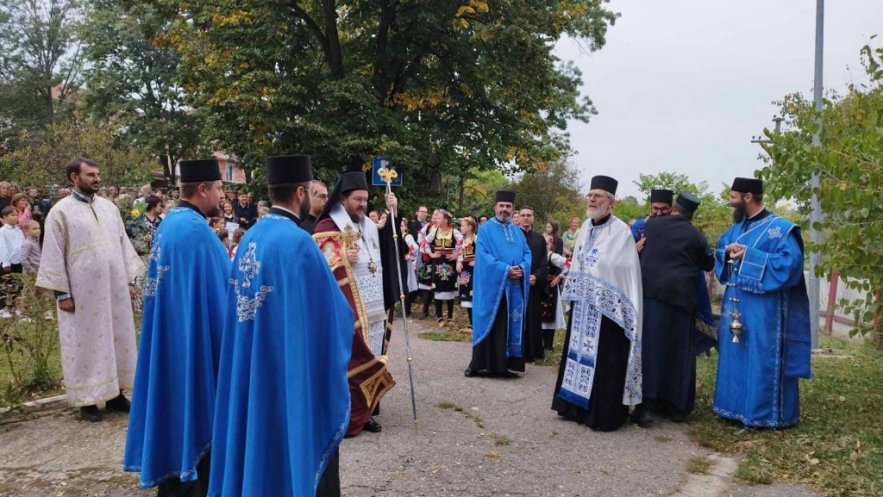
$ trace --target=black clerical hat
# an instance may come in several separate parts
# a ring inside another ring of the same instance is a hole
[[[650,203],[657,203],[659,202],[671,204],[673,200],[674,196],[674,192],[672,190],[664,189],[651,189],[650,198]]]
[[[496,192],[495,197],[495,203],[502,202],[510,203],[514,203],[516,194],[513,191],[501,190]]]
[[[701,203],[701,200],[693,194],[689,192],[681,192],[678,196],[676,202],[677,206],[683,210],[689,212],[694,212],[698,208]]]
[[[181,160],[178,164],[179,168],[180,182],[183,184],[217,181],[222,179],[219,166],[218,159],[199,159],[197,160]]]
[[[353,171],[342,174],[340,177],[334,191],[340,194],[345,194],[351,191],[358,190],[368,190],[368,186],[365,173],[361,171]]]
[[[294,184],[307,182],[312,180],[312,176],[311,161],[309,155],[288,155],[284,156],[275,156],[266,158],[267,178],[268,185],[277,185]]]
[[[763,194],[763,184],[762,180],[752,178],[736,177],[730,190],[742,193]]]
[[[608,176],[598,175],[591,178],[590,190],[600,189],[606,191],[611,194],[615,195],[617,188],[618,184],[617,180]]]

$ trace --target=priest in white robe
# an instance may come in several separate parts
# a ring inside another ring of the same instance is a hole
[[[107,401],[107,409],[128,412],[130,404],[121,391],[132,387],[137,353],[132,303],[135,279],[145,268],[128,238],[118,208],[111,202],[96,195],[100,184],[99,170],[96,161],[77,157],[66,166],[65,174],[75,184],[72,194],[56,203],[47,217],[42,257],[36,283],[38,287],[54,291],[58,302],[58,317],[63,377],[68,400],[80,409],[80,415],[91,422],[103,419],[97,403]]]
[[[631,408],[641,403],[642,393],[641,342],[642,320],[642,291],[641,268],[633,237],[627,225],[612,213],[618,181],[606,176],[594,176],[591,181],[587,211],[588,219],[577,234],[571,266],[566,274],[562,300],[572,303],[571,315],[554,395],[552,409],[565,418],[588,426],[596,431],[615,431],[626,422]]]

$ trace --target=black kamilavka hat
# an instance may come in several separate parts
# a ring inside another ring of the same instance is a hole
[[[671,204],[673,200],[674,196],[674,192],[672,190],[664,189],[651,189],[650,198],[650,203],[658,203],[658,202]]]
[[[307,182],[312,180],[312,176],[311,161],[309,155],[288,155],[284,156],[275,156],[266,158],[267,178],[268,185],[277,185],[294,184]]]
[[[689,192],[681,192],[678,196],[676,203],[680,208],[691,213],[695,211],[699,206],[701,204],[701,200],[693,194]]]
[[[762,180],[752,178],[736,177],[732,185],[731,190],[741,193],[763,194],[763,184]]]
[[[495,203],[502,202],[510,203],[514,203],[516,194],[513,191],[501,190],[496,192],[495,197]]]
[[[598,175],[591,178],[590,190],[600,189],[606,191],[611,194],[615,195],[617,188],[618,184],[617,180],[611,177],[602,175]]]
[[[217,181],[222,179],[219,167],[219,163],[217,159],[199,159],[195,160],[181,160],[178,164],[181,184]]]

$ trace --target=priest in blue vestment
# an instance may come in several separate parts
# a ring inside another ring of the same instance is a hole
[[[495,217],[484,224],[476,240],[473,295],[473,313],[472,358],[463,375],[470,378],[484,371],[492,375],[512,376],[511,371],[523,372],[526,368],[522,347],[522,333],[530,286],[531,264],[532,254],[522,229],[511,221],[515,192],[497,191],[494,209]]]
[[[754,428],[782,428],[796,425],[799,421],[799,378],[811,378],[809,307],[803,271],[804,249],[799,227],[764,208],[762,181],[751,178],[736,178],[731,188],[730,203],[734,210],[735,224],[718,240],[715,271],[720,282],[727,286],[724,295],[718,336],[720,352],[713,409],[716,414]]]
[[[170,210],[156,232],[149,255],[149,266],[145,285],[140,348],[137,363],[124,459],[124,471],[140,472],[140,484],[144,488],[158,486],[158,496],[205,495],[208,482],[208,457],[211,439],[217,374],[230,263],[225,248],[206,222],[206,216],[216,216],[223,189],[217,159],[180,161],[181,199],[179,205]]]
[[[294,221],[305,218],[309,208],[307,193],[312,179],[309,157],[301,155],[268,158],[266,167],[270,198],[276,211],[266,214],[242,237],[231,272],[226,323],[221,352],[209,492],[212,497],[271,497],[340,496],[338,447],[348,428],[350,397],[346,371],[352,349],[354,316],[323,256],[310,235]]]

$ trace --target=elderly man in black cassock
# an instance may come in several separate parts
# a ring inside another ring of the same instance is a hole
[[[643,342],[643,404],[638,407],[632,417],[639,425],[651,422],[650,411],[663,413],[676,422],[684,421],[693,407],[695,395],[696,351],[694,336],[694,324],[697,308],[696,278],[698,270],[709,271],[714,267],[714,256],[703,233],[691,223],[693,215],[700,204],[700,200],[689,192],[681,192],[672,208],[672,215],[655,217],[647,220],[644,246],[640,256],[642,273],[644,313]]]
[[[533,207],[523,206],[519,211],[522,230],[531,252],[531,273],[529,277],[530,288],[522,337],[524,358],[527,363],[544,357],[543,335],[542,324],[542,304],[548,282],[548,261],[545,238],[539,233],[533,230],[534,216]]]
[[[571,265],[566,274],[562,300],[572,303],[568,328],[552,404],[552,409],[562,416],[600,431],[612,431],[621,427],[628,418],[630,407],[641,403],[641,340],[642,296],[640,263],[630,228],[612,213],[618,181],[606,176],[594,176],[591,181],[587,209],[588,218],[577,233]]]

